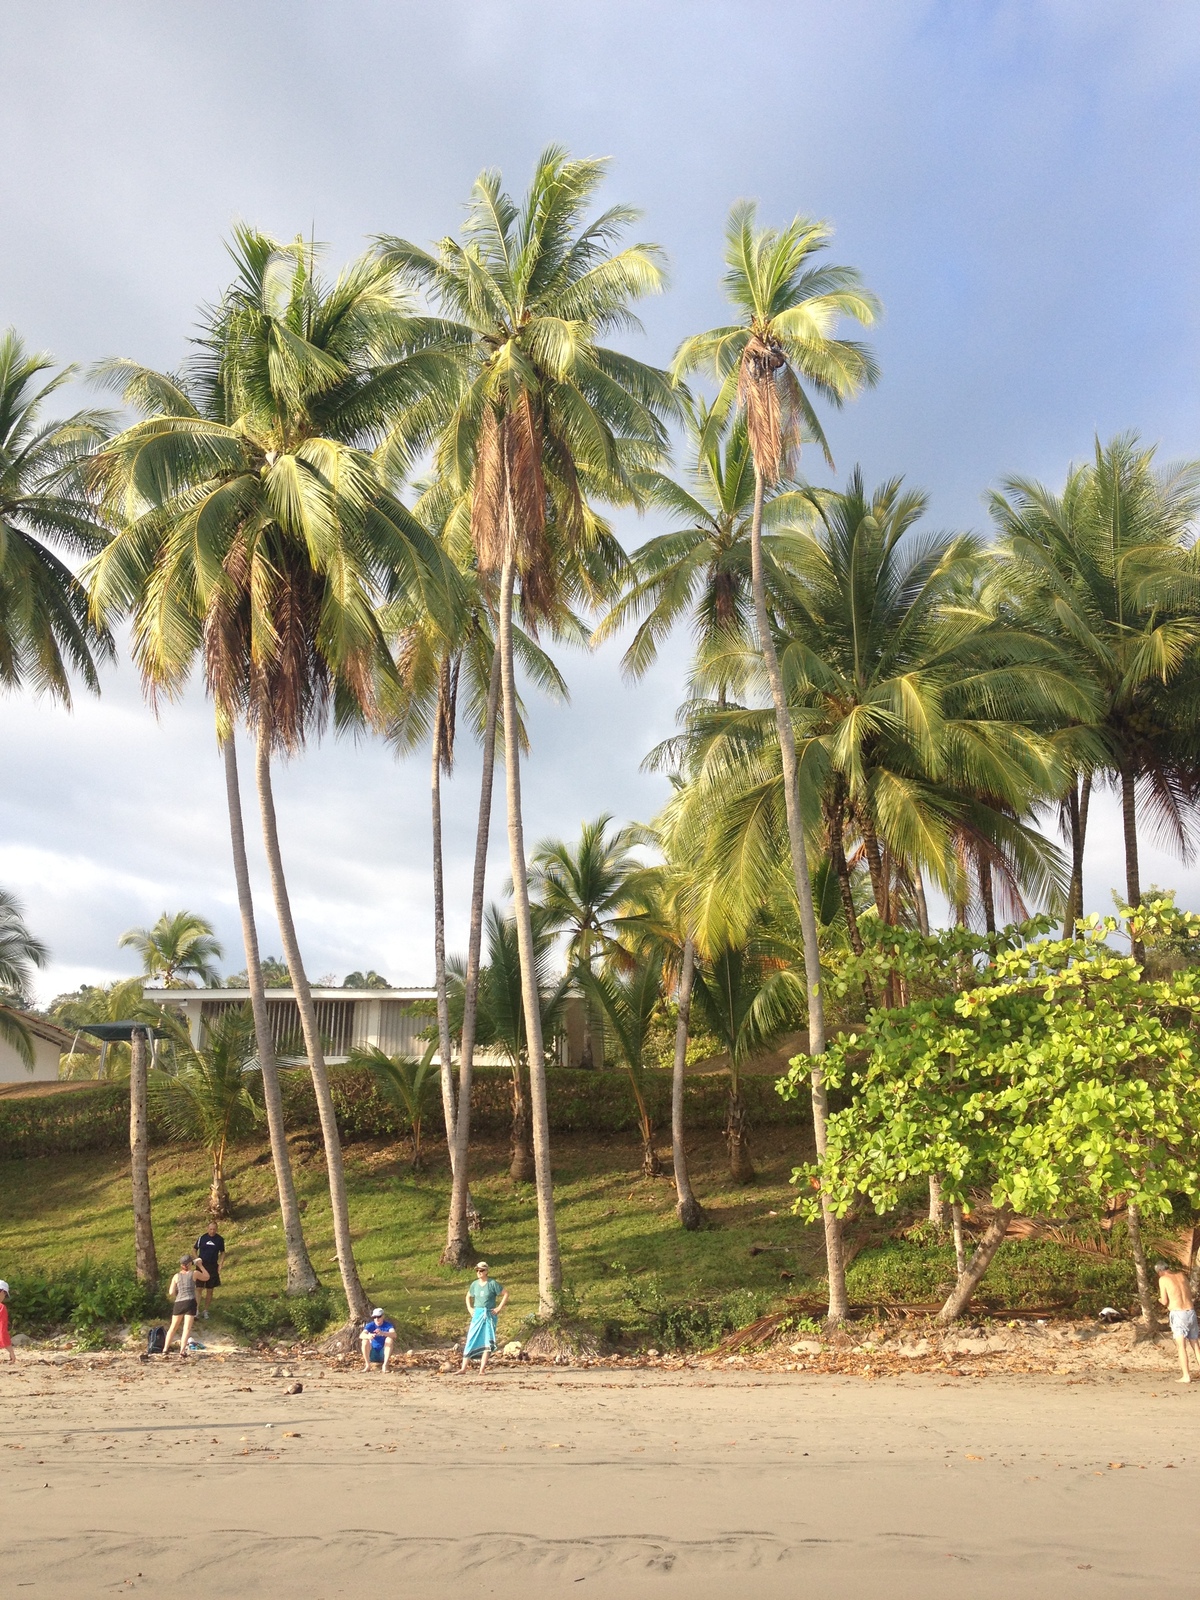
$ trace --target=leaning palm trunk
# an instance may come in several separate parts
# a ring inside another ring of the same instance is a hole
[[[271,783],[269,733],[264,723],[258,731],[256,770],[265,845],[282,943],[296,998],[324,1142],[337,1258],[350,1318],[364,1320],[371,1308],[360,1280],[353,1253],[341,1147],[311,991],[302,962],[283,869]]]
[[[1157,1328],[1157,1309],[1140,1224],[1140,1216],[1136,1206],[1131,1201],[1127,1205],[1126,1218],[1131,1250],[1134,1260],[1135,1272],[1142,1317],[1147,1329],[1153,1334]]]
[[[794,736],[768,616],[762,553],[763,471],[756,461],[755,493],[751,531],[752,582],[760,647],[771,687],[780,746],[788,836],[800,914],[808,1001],[808,1046],[814,1131],[818,1160],[824,1159],[828,1113],[827,1095],[820,1059],[826,1045],[817,927],[799,803],[798,771]],[[829,1287],[829,1320],[843,1321],[848,1310],[840,1221],[834,1213],[823,1187],[821,1200]]]
[[[232,1214],[227,1184],[225,1176],[225,1143],[223,1139],[220,1146],[212,1152],[213,1168],[208,1207],[210,1218],[214,1221],[228,1219]]]
[[[532,1138],[536,1173],[539,1243],[538,1303],[541,1316],[553,1314],[561,1287],[561,1265],[555,1218],[551,1168],[545,1056],[524,843],[521,804],[519,730],[516,701],[512,621],[516,558],[510,549],[503,566],[499,622],[509,848],[513,888],[513,906],[520,958],[523,1008],[529,1061]]]
[[[938,1324],[956,1320],[965,1310],[975,1290],[991,1263],[1004,1238],[1013,1215],[1012,1207],[1002,1206],[995,1213],[971,1258],[959,1273],[955,1287],[936,1317]]]
[[[1063,938],[1073,938],[1077,921],[1083,916],[1083,874],[1087,824],[1092,777],[1087,773],[1080,781],[1073,778],[1067,796],[1067,806],[1072,860],[1070,885],[1066,910],[1064,915]]]
[[[286,1246],[288,1295],[310,1294],[320,1285],[306,1247],[287,1144],[279,1072],[269,1023],[247,857],[234,736],[231,732],[223,746],[231,843],[248,979],[270,1146]]]
[[[640,1078],[640,1072],[630,1066],[629,1073],[638,1113],[640,1134],[642,1143],[642,1175],[649,1178],[657,1178],[662,1176],[662,1166],[654,1145],[654,1132],[653,1123],[645,1099]]]
[[[145,1030],[134,1028],[131,1035],[130,1096],[130,1145],[136,1276],[140,1283],[157,1284],[159,1276],[153,1232],[148,1170],[147,1041]]]
[[[455,1130],[455,1158],[452,1171],[452,1188],[446,1246],[442,1256],[442,1264],[468,1266],[472,1255],[469,1225],[470,1201],[468,1185],[468,1167],[472,1081],[477,1018],[487,853],[489,840],[495,760],[496,727],[500,693],[501,665],[499,649],[493,652],[483,742],[483,762],[472,893],[470,925],[465,976],[458,1103]]]
[[[691,1231],[701,1228],[705,1219],[704,1213],[692,1190],[684,1141],[684,1083],[695,960],[695,946],[689,937],[684,944],[679,992],[678,1013],[672,1080],[672,1150],[674,1175],[677,1192],[677,1213],[684,1230]]]

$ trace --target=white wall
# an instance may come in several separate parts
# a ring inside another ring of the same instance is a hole
[[[34,1035],[32,1041],[35,1053],[35,1065],[31,1072],[15,1049],[6,1039],[0,1037],[0,1083],[14,1083],[57,1080],[59,1075],[60,1049],[58,1045]]]

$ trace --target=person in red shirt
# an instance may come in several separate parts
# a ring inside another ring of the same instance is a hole
[[[7,1350],[8,1359],[11,1364],[15,1363],[15,1353],[12,1346],[9,1328],[9,1316],[7,1304],[9,1285],[0,1279],[0,1352]]]

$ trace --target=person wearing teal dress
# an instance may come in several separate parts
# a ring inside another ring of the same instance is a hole
[[[484,1373],[489,1355],[497,1345],[497,1316],[507,1303],[508,1295],[502,1284],[489,1278],[488,1264],[482,1261],[477,1264],[476,1277],[467,1290],[466,1305],[471,1315],[463,1353],[461,1372],[466,1371],[470,1356],[481,1354],[480,1374]]]

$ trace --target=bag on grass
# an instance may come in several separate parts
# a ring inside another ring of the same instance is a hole
[[[148,1329],[147,1336],[147,1353],[151,1355],[163,1353],[165,1347],[166,1329],[162,1325]]]

